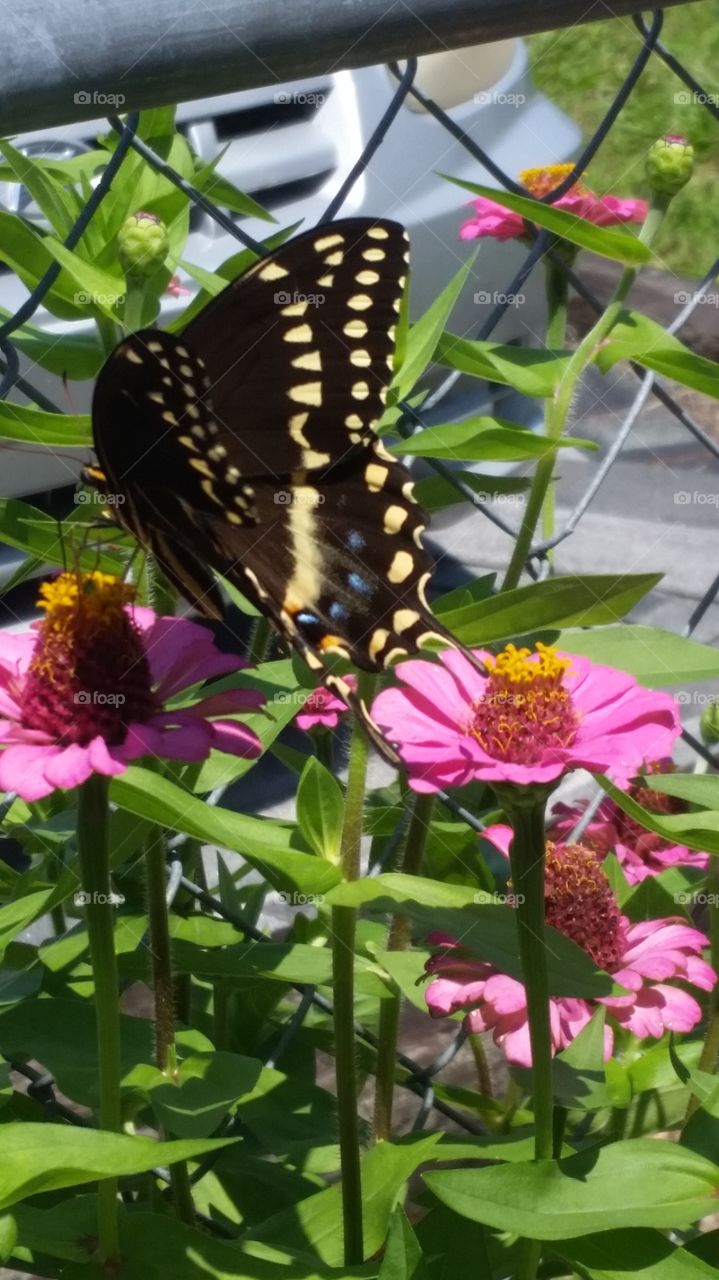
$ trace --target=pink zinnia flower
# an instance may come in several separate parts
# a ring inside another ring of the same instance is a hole
[[[346,704],[325,686],[319,686],[308,695],[303,705],[302,711],[298,713],[296,720],[297,726],[304,731],[317,727],[332,729],[336,728],[340,714],[348,710]],[[356,677],[350,674],[344,678],[351,689],[356,689]]]
[[[258,756],[262,750],[256,735],[240,721],[223,717],[258,708],[266,701],[260,692],[237,689],[193,701],[175,710],[166,703],[206,679],[232,672],[245,665],[244,660],[216,650],[211,631],[187,619],[158,616],[150,609],[131,605],[132,588],[115,578],[98,572],[84,575],[65,573],[41,587],[41,603],[47,615],[28,632],[4,635],[0,643],[0,784],[0,789],[16,792],[28,802],[39,800],[58,788],[76,788],[94,772],[112,776],[122,773],[130,761],[146,754],[186,761],[203,761],[213,748],[244,757]]]
[[[577,768],[609,773],[621,783],[633,777],[644,758],[669,754],[681,728],[676,703],[669,695],[642,688],[631,676],[583,657],[562,654],[539,643],[535,652],[510,645],[497,656],[479,649],[474,652],[488,670],[483,676],[461,652],[449,649],[440,653],[438,664],[413,659],[395,668],[403,687],[382,690],[373,703],[372,716],[398,749],[408,771],[410,787],[419,792],[430,792],[478,779],[493,784],[546,784]]]
[[[638,199],[623,199],[613,196],[599,197],[581,182],[577,182],[555,202],[557,207],[599,226],[609,226],[644,221],[648,211],[648,202]],[[521,215],[484,196],[479,196],[471,202],[477,214],[464,223],[460,231],[460,239],[467,240],[489,236],[502,240],[522,237],[526,231],[525,221]],[[558,187],[573,169],[572,164],[558,164],[541,168],[524,170],[519,175],[520,181],[531,195],[540,198]]]
[[[582,837],[583,842],[595,849],[600,860],[610,851],[614,851],[629,884],[636,884],[673,866],[691,866],[705,871],[709,864],[709,855],[669,841],[643,827],[621,809],[613,799],[606,797],[587,826]],[[627,787],[628,794],[651,813],[670,814],[685,812],[688,805],[679,798],[651,790],[650,776],[638,776]],[[556,805],[558,821],[551,826],[551,837],[561,839],[569,835],[581,817],[585,806]],[[642,775],[673,771],[672,761],[663,760],[644,765]]]
[[[570,997],[550,997],[550,1024],[553,1052],[566,1048],[589,1021],[598,1004],[604,1004],[614,1021],[640,1038],[660,1038],[666,1030],[687,1032],[701,1020],[702,1008],[691,994],[667,983],[678,978],[708,992],[713,988],[717,975],[700,956],[709,939],[681,920],[665,919],[633,924],[621,914],[612,890],[598,864],[595,852],[580,845],[555,845],[547,842],[545,899],[547,923],[580,945],[598,966],[611,973],[628,994],[592,1000]],[[440,1017],[467,1009],[467,1026],[473,1032],[490,1030],[509,1061],[528,1068],[532,1063],[525,985],[489,964],[470,957],[454,939],[435,933],[428,940],[444,949],[427,962],[427,971],[433,977],[425,995],[431,1016]],[[508,845],[507,827],[487,829],[503,852]],[[613,1029],[605,1026],[605,1058],[610,1057],[613,1046]]]

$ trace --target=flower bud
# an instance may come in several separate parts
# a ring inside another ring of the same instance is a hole
[[[694,151],[687,139],[680,135],[666,135],[654,143],[648,152],[646,166],[648,180],[654,193],[667,196],[675,195],[690,179],[693,171]]]
[[[164,262],[169,249],[169,238],[166,226],[158,216],[150,212],[138,211],[128,217],[118,232],[117,243],[120,260],[125,274],[140,277],[147,277],[153,274]]]
[[[710,702],[704,709],[700,718],[700,732],[702,740],[706,746],[713,746],[719,743],[719,704],[715,702]]]

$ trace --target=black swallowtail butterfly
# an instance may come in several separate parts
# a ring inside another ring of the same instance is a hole
[[[189,322],[180,336],[149,328],[132,334],[117,345],[99,374],[93,401],[94,440],[101,470],[89,468],[85,479],[125,497],[116,511],[123,525],[152,551],[169,580],[205,616],[220,617],[223,607],[214,569],[259,606],[315,672],[323,671],[327,654],[343,654],[363,670],[379,670],[436,636],[455,644],[430,614],[425,595],[431,564],[420,543],[426,520],[413,500],[409,472],[390,456],[373,431],[383,412],[392,373],[396,327],[408,266],[408,236],[398,223],[357,218],[321,225],[297,237],[238,277]],[[355,709],[384,755],[397,761],[366,712],[340,677],[328,676],[328,683]]]

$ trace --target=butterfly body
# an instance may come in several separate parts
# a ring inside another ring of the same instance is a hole
[[[315,228],[260,261],[211,301],[178,336],[150,328],[128,336],[113,352],[98,377],[93,404],[94,441],[105,484],[125,500],[115,508],[122,524],[153,552],[168,577],[203,614],[219,617],[223,607],[214,572],[231,582],[263,611],[317,672],[333,653],[368,671],[380,671],[399,655],[415,652],[427,638],[441,634],[424,597],[431,566],[420,540],[426,521],[413,499],[409,473],[386,450],[373,429],[383,412],[392,372],[395,332],[408,261],[406,232],[395,223],[350,219]]]

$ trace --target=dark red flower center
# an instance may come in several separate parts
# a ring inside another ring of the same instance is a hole
[[[545,877],[545,906],[547,923],[574,941],[587,952],[597,966],[611,971],[619,966],[626,948],[625,923],[610,885],[602,871],[594,851],[580,844],[556,845],[548,840],[546,848]]]
[[[648,812],[668,815],[686,812],[688,807],[680,798],[652,790],[646,779],[653,774],[675,772],[675,765],[670,761],[649,762],[645,767],[644,776],[635,779],[628,789],[628,794]],[[620,842],[632,849],[641,857],[646,858],[652,854],[671,847],[670,842],[657,834],[646,829],[637,821],[621,810],[617,809],[615,822]]]
[[[563,678],[571,661],[559,655],[550,647],[537,643],[536,653],[510,645],[498,655],[486,659],[490,672],[482,696],[474,702],[467,732],[474,736],[486,753],[494,758],[529,765],[537,763],[553,748],[567,748],[576,738],[579,721],[569,690],[564,687]]]
[[[139,632],[124,606],[133,598],[134,590],[114,577],[97,573],[82,575],[66,572],[51,582],[42,584],[40,606],[47,611],[38,629],[38,641],[21,692],[22,725],[46,733],[62,745],[86,745],[98,734],[114,745],[123,742],[130,722],[146,722],[157,710],[148,663]]]

